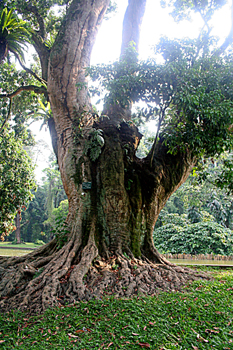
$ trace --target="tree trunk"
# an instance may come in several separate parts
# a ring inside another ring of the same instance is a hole
[[[17,306],[21,308],[37,312],[54,305],[111,294],[118,296],[129,296],[140,293],[147,294],[154,294],[160,289],[177,290],[189,279],[195,279],[200,276],[189,271],[171,264],[159,254],[154,246],[152,237],[154,225],[161,210],[170,196],[186,179],[194,163],[189,151],[171,156],[161,140],[156,145],[153,152],[144,159],[138,159],[135,155],[141,136],[136,127],[124,121],[130,117],[130,111],[114,107],[108,110],[110,118],[101,118],[95,120],[86,88],[85,68],[89,65],[91,51],[95,36],[109,2],[108,0],[74,0],[71,4],[65,20],[51,52],[48,76],[48,93],[54,120],[50,125],[62,180],[69,202],[69,213],[65,225],[51,242],[26,256],[18,258],[0,258],[0,295],[3,299],[1,305],[3,310]],[[131,6],[133,1],[128,1]]]
[[[22,243],[21,239],[21,235],[20,228],[21,230],[20,221],[20,215],[17,211],[17,214],[15,218],[15,223],[16,227],[15,234],[15,239],[17,244],[21,244]]]

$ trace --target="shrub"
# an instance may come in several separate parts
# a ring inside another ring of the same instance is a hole
[[[229,255],[233,254],[233,235],[231,230],[226,228],[215,222],[208,221],[210,222],[200,222],[193,224],[187,225],[184,227],[170,223],[154,230],[154,240],[156,248],[162,253],[170,253],[177,254],[175,253],[194,254],[212,254]]]

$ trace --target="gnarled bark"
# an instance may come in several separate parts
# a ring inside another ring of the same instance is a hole
[[[100,118],[95,122],[86,88],[85,68],[89,65],[91,51],[95,36],[109,2],[108,0],[73,0],[50,55],[48,78],[48,95],[54,117],[49,123],[63,183],[69,202],[69,213],[63,231],[45,246],[23,257],[17,258],[0,258],[0,294],[2,311],[14,307],[37,312],[54,305],[102,296],[109,293],[118,296],[129,296],[140,293],[147,294],[155,294],[159,289],[178,290],[188,279],[192,280],[201,276],[169,263],[160,255],[154,246],[152,232],[159,213],[172,193],[184,182],[193,166],[194,161],[188,151],[171,155],[161,139],[155,146],[152,162],[150,153],[146,159],[137,159],[136,152],[141,136],[136,127],[124,121],[130,119],[130,110],[119,109],[115,107],[106,109],[110,118]],[[130,7],[134,1],[129,1]]]

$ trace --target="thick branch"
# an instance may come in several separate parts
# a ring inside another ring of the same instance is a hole
[[[150,151],[150,152],[144,161],[149,165],[150,173],[152,170],[154,174],[159,177],[159,182],[166,190],[169,195],[168,199],[173,192],[186,180],[196,161],[196,158],[192,156],[191,152],[187,149],[186,151],[179,151],[175,154],[170,154],[168,151],[168,147],[164,145],[162,140],[159,140],[156,144],[154,149]],[[151,162],[151,157],[152,159],[152,165]],[[153,157],[151,156],[153,152]]]
[[[32,32],[32,35],[33,45],[39,57],[41,65],[42,73],[42,79],[46,81],[47,81],[48,77],[48,66],[50,53],[50,49],[44,44],[44,41],[42,37],[36,32]]]
[[[16,96],[22,92],[23,91],[33,91],[38,94],[45,94],[47,93],[47,89],[43,86],[39,87],[34,85],[29,85],[27,86],[22,86],[18,88],[18,89],[11,93],[7,94],[0,94],[0,98],[10,98],[10,99]]]
[[[33,45],[35,49],[39,56],[41,65],[42,73],[42,79],[46,81],[47,81],[48,69],[48,63],[49,59],[50,51],[47,46],[43,43],[46,38],[46,31],[44,19],[42,15],[40,14],[38,9],[36,6],[26,3],[25,3],[23,7],[23,9],[19,8],[16,9],[21,13],[29,14],[29,15],[33,14],[36,21],[37,21],[39,28],[39,30],[31,30]]]
[[[47,83],[44,79],[40,78],[37,74],[30,69],[25,66],[24,65],[21,60],[18,54],[14,52],[14,54],[18,60],[21,66],[26,72],[30,74],[41,83],[47,85]]]
[[[128,0],[128,6],[125,15],[123,25],[122,38],[121,57],[124,53],[125,49],[129,46],[130,42],[134,42],[136,45],[136,50],[138,51],[139,40],[140,32],[141,25],[145,10],[146,2],[146,0]]]
[[[46,34],[45,25],[43,17],[40,15],[38,10],[37,7],[30,4],[25,4],[24,6],[24,10],[25,12],[31,14],[32,12],[35,16],[37,20],[39,27],[39,29],[38,34],[44,39]],[[17,9],[20,11],[21,11],[21,9]]]

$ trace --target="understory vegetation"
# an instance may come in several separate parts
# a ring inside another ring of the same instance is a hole
[[[212,221],[193,223],[192,225],[184,213],[181,217],[176,214],[171,214],[166,216],[166,224],[154,230],[154,240],[158,250],[162,253],[168,253],[177,254],[181,253],[186,254],[208,254],[231,255],[233,254],[233,237],[232,230],[228,229],[217,223]]]
[[[0,349],[11,349],[44,349],[48,350],[53,349],[61,350],[70,349],[88,350],[93,349],[136,349],[149,348],[155,350],[178,350],[185,349],[189,350],[214,349],[222,350],[232,349],[233,341],[232,323],[233,319],[233,270],[219,270],[215,268],[205,268],[205,272],[216,278],[210,281],[197,281],[185,286],[182,292],[163,293],[144,298],[140,296],[129,299],[116,299],[112,298],[99,300],[94,299],[88,302],[82,302],[53,309],[49,309],[43,314],[39,316],[31,316],[18,312],[12,312],[0,316]]]
[[[185,184],[182,185],[171,197],[161,212],[155,227],[153,238],[156,246],[160,253],[185,254],[210,254],[233,255],[233,202],[232,191],[229,189],[219,188],[214,185],[220,177],[222,163],[212,160],[205,168],[205,170],[198,171],[194,170]]]

